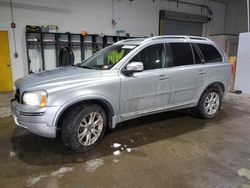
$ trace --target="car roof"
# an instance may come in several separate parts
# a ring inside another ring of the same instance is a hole
[[[191,42],[208,43],[213,43],[211,40],[205,37],[194,36],[176,35],[161,35],[163,36],[158,36],[146,38],[134,38],[122,40],[116,43],[116,44],[127,45],[140,45],[146,43],[150,43],[154,41],[160,41],[165,42],[163,41],[169,42],[173,41],[178,42],[176,41],[185,42]]]

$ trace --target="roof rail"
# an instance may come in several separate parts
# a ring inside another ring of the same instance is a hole
[[[119,43],[125,42],[129,42],[132,41],[130,42],[137,41],[143,41],[147,38],[140,37],[142,38],[133,38],[120,40],[116,43],[118,44]]]
[[[161,35],[163,36],[159,36],[151,37],[143,41],[144,42],[151,41],[151,40],[166,39],[182,39],[191,40],[189,39],[193,40],[197,40],[210,41],[208,38],[196,36],[190,36],[174,35]]]
[[[210,41],[208,38],[204,37],[193,36],[189,36],[189,39],[197,40],[201,40]]]

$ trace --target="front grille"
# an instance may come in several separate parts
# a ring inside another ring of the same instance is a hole
[[[15,99],[18,103],[21,103],[21,96],[20,91],[21,90],[17,89],[16,88]]]

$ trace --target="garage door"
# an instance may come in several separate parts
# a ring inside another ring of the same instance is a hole
[[[160,14],[159,21],[159,35],[188,35],[201,36],[202,34],[202,30],[203,24],[208,22],[210,19],[209,17],[205,16],[179,12],[167,11],[161,10],[159,16]]]
[[[165,35],[188,35],[201,36],[202,32],[202,23],[201,23],[186,21],[174,20],[166,19],[161,23],[163,23],[162,34]]]

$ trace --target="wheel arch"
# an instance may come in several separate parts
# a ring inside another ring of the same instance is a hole
[[[115,122],[113,121],[113,117],[115,117],[115,111],[111,103],[107,99],[100,97],[89,97],[91,98],[78,99],[70,102],[62,106],[54,119],[54,121],[53,125],[58,128],[61,128],[61,124],[65,116],[74,106],[84,104],[95,104],[99,105],[104,109],[107,116],[108,123],[108,127],[111,128],[115,127]]]
[[[219,89],[221,97],[223,97],[225,90],[225,86],[222,82],[218,81],[214,81],[216,82],[212,82],[207,85],[203,90],[201,93],[200,98],[199,96],[199,101],[205,91],[209,88],[215,88]]]

